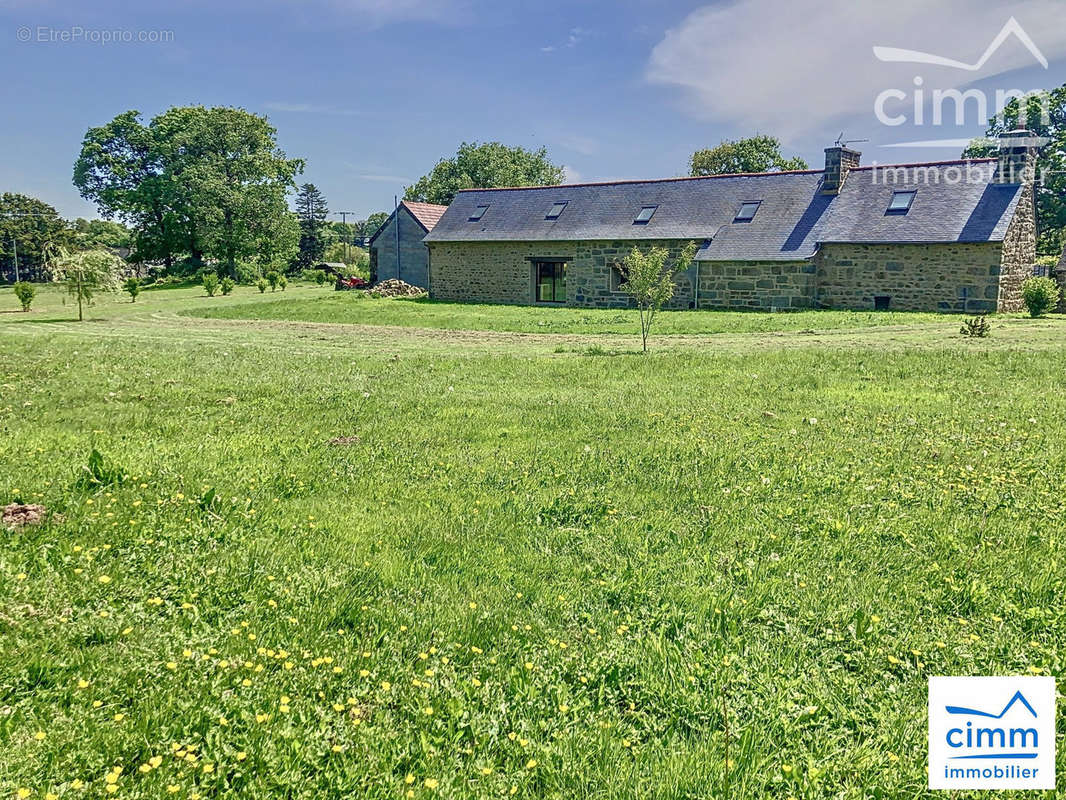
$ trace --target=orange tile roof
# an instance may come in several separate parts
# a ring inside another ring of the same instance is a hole
[[[411,202],[405,200],[401,202],[415,218],[425,227],[427,231],[432,231],[446,210],[448,206],[417,202]]]

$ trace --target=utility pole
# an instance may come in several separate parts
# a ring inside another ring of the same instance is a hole
[[[20,281],[18,264],[17,245],[17,240],[13,238],[12,241],[14,257],[15,281],[16,283]]]
[[[347,227],[346,219],[347,215],[355,215],[357,212],[347,211],[340,212],[333,212],[342,217],[342,223],[345,227],[345,258],[350,260],[350,249],[349,251],[350,240],[349,231]]]

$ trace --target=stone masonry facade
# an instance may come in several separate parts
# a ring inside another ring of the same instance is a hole
[[[627,307],[630,303],[628,296],[617,288],[618,280],[612,278],[612,273],[634,246],[646,250],[653,246],[664,246],[670,251],[670,259],[676,259],[688,241],[672,240],[638,241],[515,242],[433,243],[429,245],[430,293],[433,298],[448,300],[518,304],[531,304],[534,299],[534,266],[537,260],[555,261],[565,260],[567,264],[566,286],[567,305],[583,307]],[[691,308],[695,267],[675,277],[678,288],[671,308]]]
[[[811,308],[872,309],[980,313],[1021,309],[1021,283],[1032,274],[1036,259],[1036,227],[1033,189],[1031,183],[1025,190],[1003,242],[920,244],[859,244],[827,243],[809,260],[775,261],[700,262],[674,277],[678,287],[671,308],[782,310]],[[447,300],[519,304],[533,304],[535,261],[566,261],[566,305],[581,307],[627,307],[632,300],[620,289],[616,269],[632,248],[666,247],[674,260],[688,240],[643,240],[635,241],[493,242],[429,243],[429,289],[432,297]]]
[[[883,307],[894,310],[986,313],[998,310],[1003,247],[1000,243],[964,244],[825,244],[814,259],[817,269],[816,294],[817,307],[856,310],[870,310],[877,307],[877,298],[885,298]]]

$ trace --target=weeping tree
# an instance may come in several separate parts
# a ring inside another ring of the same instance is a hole
[[[685,246],[672,265],[668,265],[670,251],[663,247],[653,247],[646,253],[634,247],[624,260],[620,269],[624,282],[620,288],[634,300],[639,312],[643,352],[647,354],[650,331],[656,315],[675,294],[674,274],[687,270],[693,261],[696,251],[696,243],[690,242]]]
[[[121,288],[126,264],[122,259],[105,250],[93,250],[71,253],[61,249],[49,265],[54,281],[65,285],[69,295],[77,300],[79,321],[83,320],[83,306],[90,303],[99,292],[113,292]]]

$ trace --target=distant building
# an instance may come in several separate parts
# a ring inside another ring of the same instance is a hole
[[[677,292],[671,307],[770,310],[812,308],[986,312],[1018,310],[1021,306],[1020,283],[1033,274],[1036,259],[1033,169],[1038,149],[1026,132],[1005,133],[998,158],[888,167],[860,167],[860,153],[839,145],[826,150],[825,169],[786,172],[542,187],[462,190],[425,240],[430,252],[429,296],[440,299],[523,304],[539,303],[588,307],[626,307],[632,302],[623,290],[623,260],[632,247],[662,246],[675,256],[691,241],[700,248],[689,270],[676,275]]]
[[[370,274],[372,284],[389,279],[399,279],[409,284],[424,288],[428,286],[428,251],[422,240],[436,225],[447,208],[446,206],[414,202],[403,201],[370,239]]]

